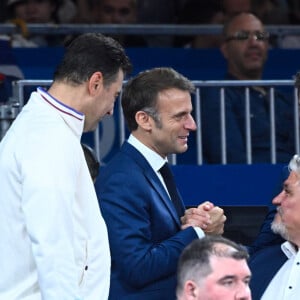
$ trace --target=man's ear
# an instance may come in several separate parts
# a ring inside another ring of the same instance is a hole
[[[137,123],[139,126],[140,127],[146,131],[150,131],[152,128],[153,120],[146,112],[142,111],[137,111],[135,115],[135,119]]]
[[[88,81],[88,87],[89,93],[93,96],[103,89],[103,76],[101,72],[96,72],[92,74],[92,75]]]
[[[222,42],[221,47],[220,45],[220,50],[225,59],[229,58],[228,57],[227,52],[227,43],[226,42]]]
[[[184,285],[184,289],[185,299],[190,300],[197,299],[199,290],[197,284],[192,280],[187,280]]]

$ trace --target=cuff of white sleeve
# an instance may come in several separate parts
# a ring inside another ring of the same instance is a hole
[[[205,234],[203,230],[199,227],[193,227],[196,232],[196,234],[197,234],[199,239],[205,237]]]

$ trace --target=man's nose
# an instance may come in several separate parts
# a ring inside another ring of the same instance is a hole
[[[279,205],[281,203],[284,196],[285,191],[283,189],[283,191],[273,198],[272,203],[275,205]]]
[[[193,115],[189,115],[187,119],[185,124],[185,128],[191,131],[195,131],[197,128],[196,122],[195,121],[193,117],[191,116]]]
[[[244,284],[240,286],[238,291],[237,292],[235,296],[235,300],[251,300],[251,293],[250,288],[248,284],[242,283]]]

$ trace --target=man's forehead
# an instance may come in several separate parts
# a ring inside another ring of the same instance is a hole
[[[298,174],[294,171],[291,171],[288,177],[285,181],[284,183],[284,187],[287,188],[300,183],[300,179]]]
[[[258,19],[251,15],[242,15],[238,16],[233,20],[232,21],[228,28],[229,31],[234,30],[259,30],[259,31],[263,30],[263,26],[261,22]]]

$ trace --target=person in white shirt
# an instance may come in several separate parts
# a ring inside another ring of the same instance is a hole
[[[0,299],[25,299],[29,300],[68,299],[102,300],[108,298],[110,275],[110,252],[106,226],[101,215],[96,194],[80,142],[81,133],[94,130],[103,116],[112,114],[115,100],[120,92],[125,74],[130,71],[131,64],[120,44],[114,40],[99,34],[88,33],[79,36],[70,43],[61,62],[55,71],[53,83],[47,91],[41,88],[31,94],[30,98],[7,132],[0,144],[0,242],[1,246],[0,265],[1,270],[0,285]]]
[[[253,299],[271,300],[276,299],[284,300],[295,299],[300,299],[300,285],[299,287],[300,274],[299,270],[300,266],[300,254],[299,250],[300,244],[300,156],[295,154],[289,163],[289,168],[290,172],[288,178],[284,181],[282,190],[273,200],[273,204],[277,206],[277,212],[271,225],[273,232],[281,235],[286,241],[281,244],[276,244],[272,246],[262,248],[261,250],[254,253],[250,258],[249,265],[252,271],[253,275],[250,286],[252,291]]]

